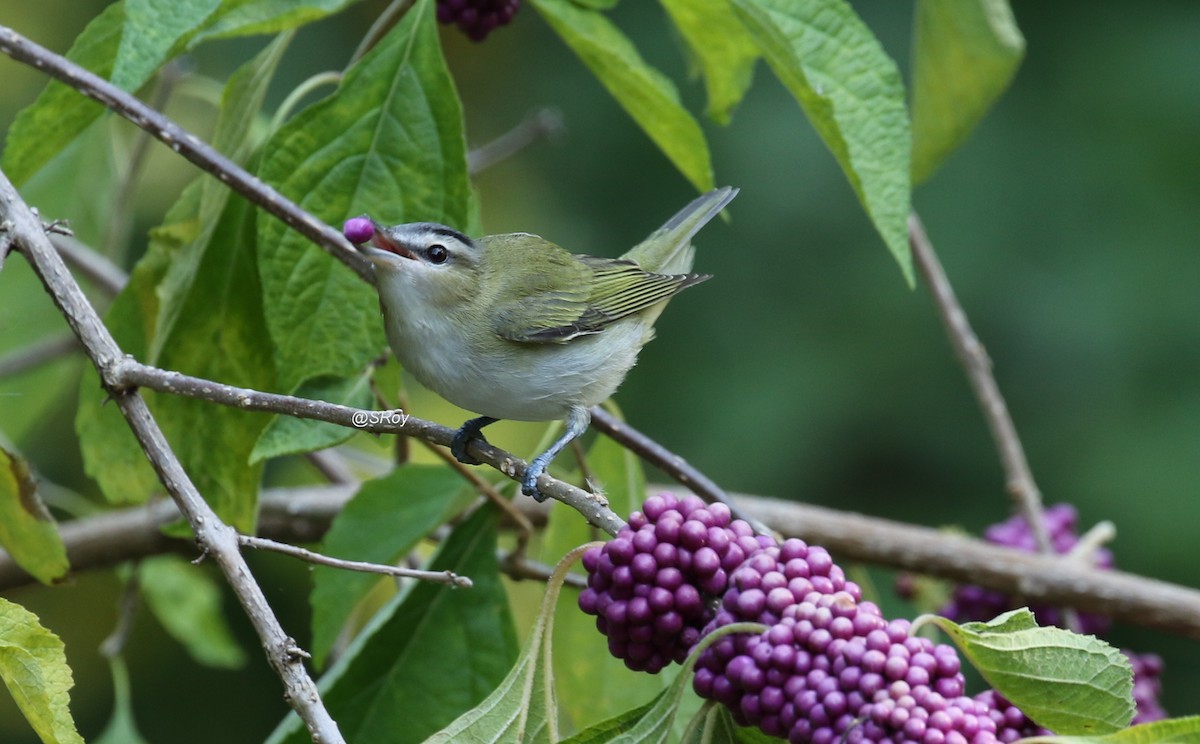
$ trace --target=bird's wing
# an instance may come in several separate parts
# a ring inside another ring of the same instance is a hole
[[[494,305],[491,313],[493,330],[498,336],[512,341],[532,343],[562,343],[582,335],[598,333],[614,322],[664,301],[682,289],[710,277],[696,274],[664,275],[644,271],[634,263],[626,260],[567,254],[571,264],[556,266],[559,277],[571,276],[574,280],[569,285],[559,280],[555,288],[539,286],[535,275],[530,275],[521,287],[506,294],[514,299]]]
[[[693,250],[690,241],[693,236],[728,204],[738,194],[738,188],[722,187],[703,194],[684,207],[661,227],[621,257],[632,261],[650,271],[666,274],[686,272],[691,270]]]

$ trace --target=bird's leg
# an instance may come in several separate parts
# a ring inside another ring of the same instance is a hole
[[[584,433],[590,422],[590,413],[587,408],[577,407],[571,410],[566,420],[567,428],[563,435],[546,451],[539,455],[530,462],[524,474],[522,481],[522,493],[531,496],[540,503],[547,498],[537,489],[537,482],[552,460],[572,441]]]
[[[499,420],[491,417],[482,416],[467,421],[460,427],[453,437],[450,447],[451,454],[461,463],[468,465],[478,465],[482,462],[468,454],[466,449],[471,439],[477,438],[484,443],[488,442],[481,433],[482,428]]]

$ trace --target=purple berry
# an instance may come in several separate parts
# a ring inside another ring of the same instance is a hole
[[[474,41],[483,41],[495,28],[509,23],[519,8],[519,0],[438,0],[437,11],[438,22],[448,25],[454,22],[464,34]]]
[[[343,233],[347,240],[353,244],[360,244],[368,242],[373,237],[375,230],[373,222],[367,216],[359,216],[347,220],[344,224],[343,229]]]
[[[1020,604],[1002,593],[969,584],[957,587],[950,601],[939,613],[959,622],[988,620]],[[1077,513],[1072,504],[1060,503],[1045,509],[1044,520],[1052,545],[1058,554],[1069,553],[1080,540],[1076,533]],[[1026,520],[1021,516],[1015,516],[1003,522],[985,528],[984,538],[987,542],[1028,552],[1037,552],[1036,542]],[[1077,612],[1079,627],[1074,629],[1085,634],[1101,635],[1108,629],[1109,621],[1104,615]],[[1060,609],[1044,606],[1036,606],[1031,608],[1040,624],[1064,626],[1064,620]],[[1095,551],[1093,559],[1097,567],[1108,569],[1114,566],[1112,553],[1105,548]]]

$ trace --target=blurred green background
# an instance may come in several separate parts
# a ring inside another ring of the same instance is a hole
[[[1109,518],[1119,529],[1113,546],[1120,568],[1200,587],[1200,559],[1193,534],[1200,519],[1200,15],[1197,3],[1014,3],[1029,51],[1013,86],[967,144],[915,195],[915,205],[986,348],[1047,501],[1076,503],[1084,527]],[[923,288],[908,289],[832,159],[785,91],[760,63],[753,89],[726,129],[706,121],[718,182],[742,187],[727,222],[713,222],[698,238],[697,268],[717,278],[676,298],[617,399],[630,421],[701,468],[725,487],[932,525],[957,524],[975,532],[1010,513],[991,439]],[[567,125],[563,135],[482,173],[476,180],[487,231],[533,230],[578,252],[616,255],[661,223],[693,195],[686,183],[529,7],[481,46],[447,29],[444,46],[465,103],[469,141],[485,144],[541,106],[557,107]],[[142,611],[129,650],[138,722],[150,742],[260,741],[284,712],[277,683],[255,650],[246,669],[231,674],[197,667]],[[67,360],[0,382],[0,432],[48,479],[88,496],[94,491],[82,474],[72,428],[80,360]],[[8,592],[64,638],[77,683],[71,704],[85,737],[93,737],[108,717],[111,683],[96,647],[115,622],[117,580],[98,572],[53,590],[34,588]],[[50,217],[69,217],[82,239],[99,242],[113,195],[100,188],[128,152],[106,146],[112,122],[92,129],[92,142],[22,191]],[[312,74],[342,66],[384,2],[368,1],[302,32],[287,57],[270,105]],[[66,328],[19,256],[0,273],[0,355]],[[625,1],[611,14],[649,60],[676,80],[691,111],[703,111],[703,93],[656,3]],[[1119,626],[1109,639],[1166,658],[1164,704],[1173,715],[1200,713],[1200,644],[1172,636]],[[61,52],[105,3],[94,0],[0,0],[0,21]],[[137,204],[131,261],[193,170],[156,144]],[[252,556],[257,572],[289,631],[307,641],[306,568],[286,559]],[[913,4],[857,1],[853,4],[907,73]],[[45,84],[40,74],[0,57],[0,130]],[[195,72],[220,80],[264,43],[253,39],[209,45],[190,58]],[[201,85],[175,95],[168,111],[203,135],[213,126]],[[0,742],[35,740],[7,697],[0,694]],[[531,449],[542,427],[511,423],[492,439],[519,452]],[[415,395],[411,412],[455,426],[462,415],[429,396]],[[230,598],[226,612],[249,651],[258,645]]]

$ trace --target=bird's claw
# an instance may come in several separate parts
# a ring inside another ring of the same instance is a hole
[[[482,443],[487,444],[487,440],[482,433],[476,430],[470,430],[465,425],[458,430],[452,440],[450,447],[451,454],[462,464],[471,465],[479,465],[482,461],[467,453],[467,448],[472,439],[478,440]]]
[[[483,462],[467,453],[467,448],[473,438],[484,444],[488,443],[486,439],[481,432],[482,428],[495,422],[495,418],[482,416],[467,421],[459,428],[452,439],[450,447],[451,453],[460,463],[468,465],[478,465]]]
[[[536,501],[540,503],[544,502],[548,496],[541,493],[538,487],[538,481],[540,477],[546,470],[548,463],[540,456],[529,463],[523,475],[521,483],[521,489],[523,494],[531,497]]]

